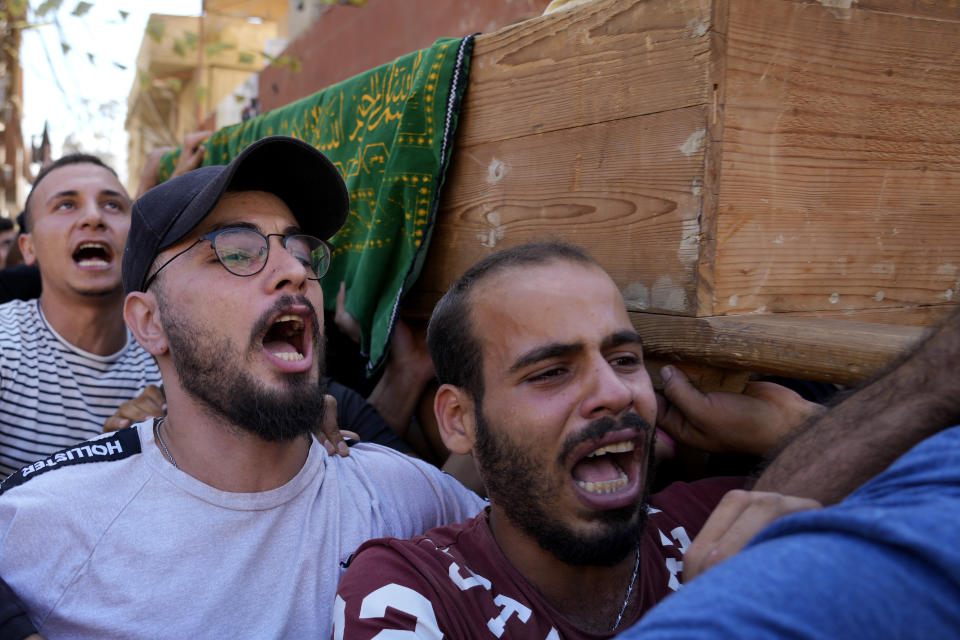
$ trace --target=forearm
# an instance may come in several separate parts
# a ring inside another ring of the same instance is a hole
[[[812,498],[826,504],[838,502],[859,486],[883,470],[897,458],[921,440],[960,421],[960,395],[956,391],[960,382],[960,373],[956,364],[960,355],[960,317],[954,312],[934,335],[901,364],[872,383],[848,397],[821,417],[814,420],[777,455],[756,483],[756,489]]]
[[[400,439],[404,439],[406,435],[411,419],[428,381],[422,376],[409,371],[405,371],[402,365],[388,362],[383,374],[376,386],[367,398],[367,403],[375,408],[378,413]]]

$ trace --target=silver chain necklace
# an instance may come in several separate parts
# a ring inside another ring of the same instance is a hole
[[[160,433],[160,427],[164,422],[165,418],[160,418],[154,420],[154,426],[155,438],[159,444],[165,456],[174,467],[179,470],[179,467],[167,447]],[[629,598],[629,591],[628,593],[628,600]],[[619,617],[618,619],[618,625],[619,623]],[[635,574],[636,576],[636,569]],[[632,590],[632,583],[631,588]]]
[[[619,626],[630,601],[638,573],[640,562],[640,549],[638,544],[636,551],[636,557],[635,564],[630,582],[627,589],[626,596],[623,602],[611,631],[615,631]]]

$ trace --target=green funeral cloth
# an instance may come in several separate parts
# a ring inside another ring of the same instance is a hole
[[[358,322],[361,329],[361,349],[369,358],[366,371],[372,375],[384,362],[400,303],[420,273],[430,239],[445,171],[449,162],[461,100],[467,82],[473,35],[460,39],[439,39],[435,44],[242,123],[217,130],[206,143],[204,165],[227,163],[249,144],[269,135],[288,135],[307,141],[327,155],[343,174],[350,196],[350,213],[344,227],[330,240],[334,248],[330,270],[322,281],[326,308],[333,311],[340,282],[346,282],[346,309]],[[162,182],[172,174],[180,152],[179,148],[165,155],[157,175]]]

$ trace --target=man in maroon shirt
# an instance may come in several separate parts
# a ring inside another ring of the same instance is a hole
[[[678,483],[646,499],[658,403],[643,361],[641,340],[633,328],[617,286],[584,250],[559,243],[536,243],[498,252],[481,261],[459,279],[436,306],[428,332],[428,342],[441,385],[433,404],[444,441],[453,453],[473,453],[491,503],[488,511],[464,523],[434,529],[412,540],[372,540],[360,548],[339,587],[334,637],[368,639],[385,630],[407,630],[421,637],[475,638],[606,638],[637,620],[642,613],[678,586],[683,554],[723,494],[744,484],[743,478],[712,479],[691,484]]]

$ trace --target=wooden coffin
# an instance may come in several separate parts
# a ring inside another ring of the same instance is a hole
[[[491,251],[535,239],[558,238],[585,246],[615,278],[652,357],[846,383],[867,377],[917,340],[960,296],[960,4],[955,0],[595,0],[582,6],[530,20],[478,37],[453,160],[427,262],[404,308],[409,315],[425,317],[448,285],[471,264]]]

